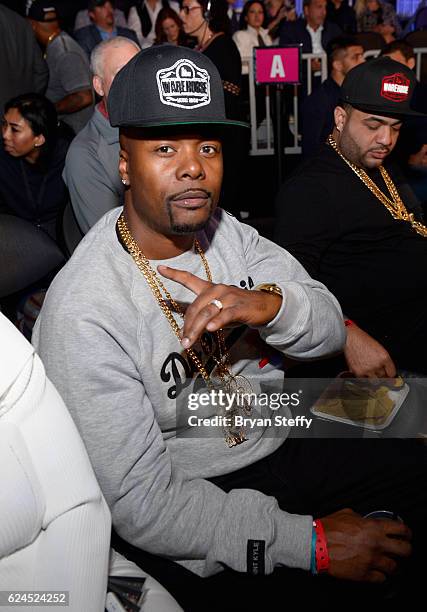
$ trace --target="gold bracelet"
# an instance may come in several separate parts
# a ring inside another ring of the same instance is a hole
[[[273,283],[262,283],[253,288],[255,289],[254,290],[266,292],[268,293],[277,295],[283,298],[283,293],[281,289],[277,284]]]

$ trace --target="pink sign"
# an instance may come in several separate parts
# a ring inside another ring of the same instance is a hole
[[[288,47],[263,47],[254,49],[255,79],[257,83],[284,83],[293,84],[300,83],[301,46],[290,46]]]

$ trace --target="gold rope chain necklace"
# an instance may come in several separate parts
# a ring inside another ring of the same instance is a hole
[[[427,237],[427,227],[420,222],[415,220],[413,213],[408,212],[391,178],[385,168],[381,165],[379,168],[381,175],[392,199],[389,198],[374,182],[363,169],[354,164],[341,153],[336,142],[330,134],[328,138],[328,143],[334,150],[377,198],[386,208],[390,213],[394,219],[405,221],[410,223],[412,227],[417,233],[423,237]]]
[[[249,414],[251,410],[250,404],[237,397],[243,393],[244,389],[241,385],[241,381],[246,381],[243,376],[234,376],[230,371],[229,357],[226,348],[223,330],[219,329],[215,334],[217,340],[219,355],[219,359],[211,355],[215,362],[221,385],[229,394],[234,393],[234,403],[222,420],[226,444],[231,448],[247,440],[243,428],[235,425],[235,417],[242,413]],[[140,248],[131,234],[124,216],[122,212],[117,222],[120,238],[147,282],[155,298],[178,339],[181,341],[180,328],[167,302],[169,302],[178,315],[184,318],[184,312],[181,307],[172,297]],[[185,350],[207,385],[211,390],[216,388],[197,354],[191,347]],[[207,278],[212,284],[212,277],[206,257],[199,242],[195,239],[194,244],[196,252],[200,255]],[[207,354],[210,353],[201,339],[202,346]]]

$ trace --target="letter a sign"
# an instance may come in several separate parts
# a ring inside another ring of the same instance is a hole
[[[282,79],[285,79],[285,71],[282,58],[280,54],[274,54],[272,62],[271,67],[270,78],[272,79],[276,79],[274,78],[278,77]]]
[[[255,79],[257,84],[272,84],[276,83],[295,84],[299,84],[301,81],[300,77],[301,73],[301,45],[293,45],[295,46],[277,47],[266,47],[254,48],[254,59]]]

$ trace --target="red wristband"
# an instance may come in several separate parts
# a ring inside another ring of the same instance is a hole
[[[327,547],[327,542],[323,526],[320,520],[317,519],[313,521],[313,526],[315,530],[316,534],[316,548],[315,552],[316,562],[316,569],[319,574],[328,570],[330,564],[330,560]]]
[[[344,320],[344,324],[346,327],[351,326],[356,324],[352,321],[353,320],[348,319],[346,319]]]

